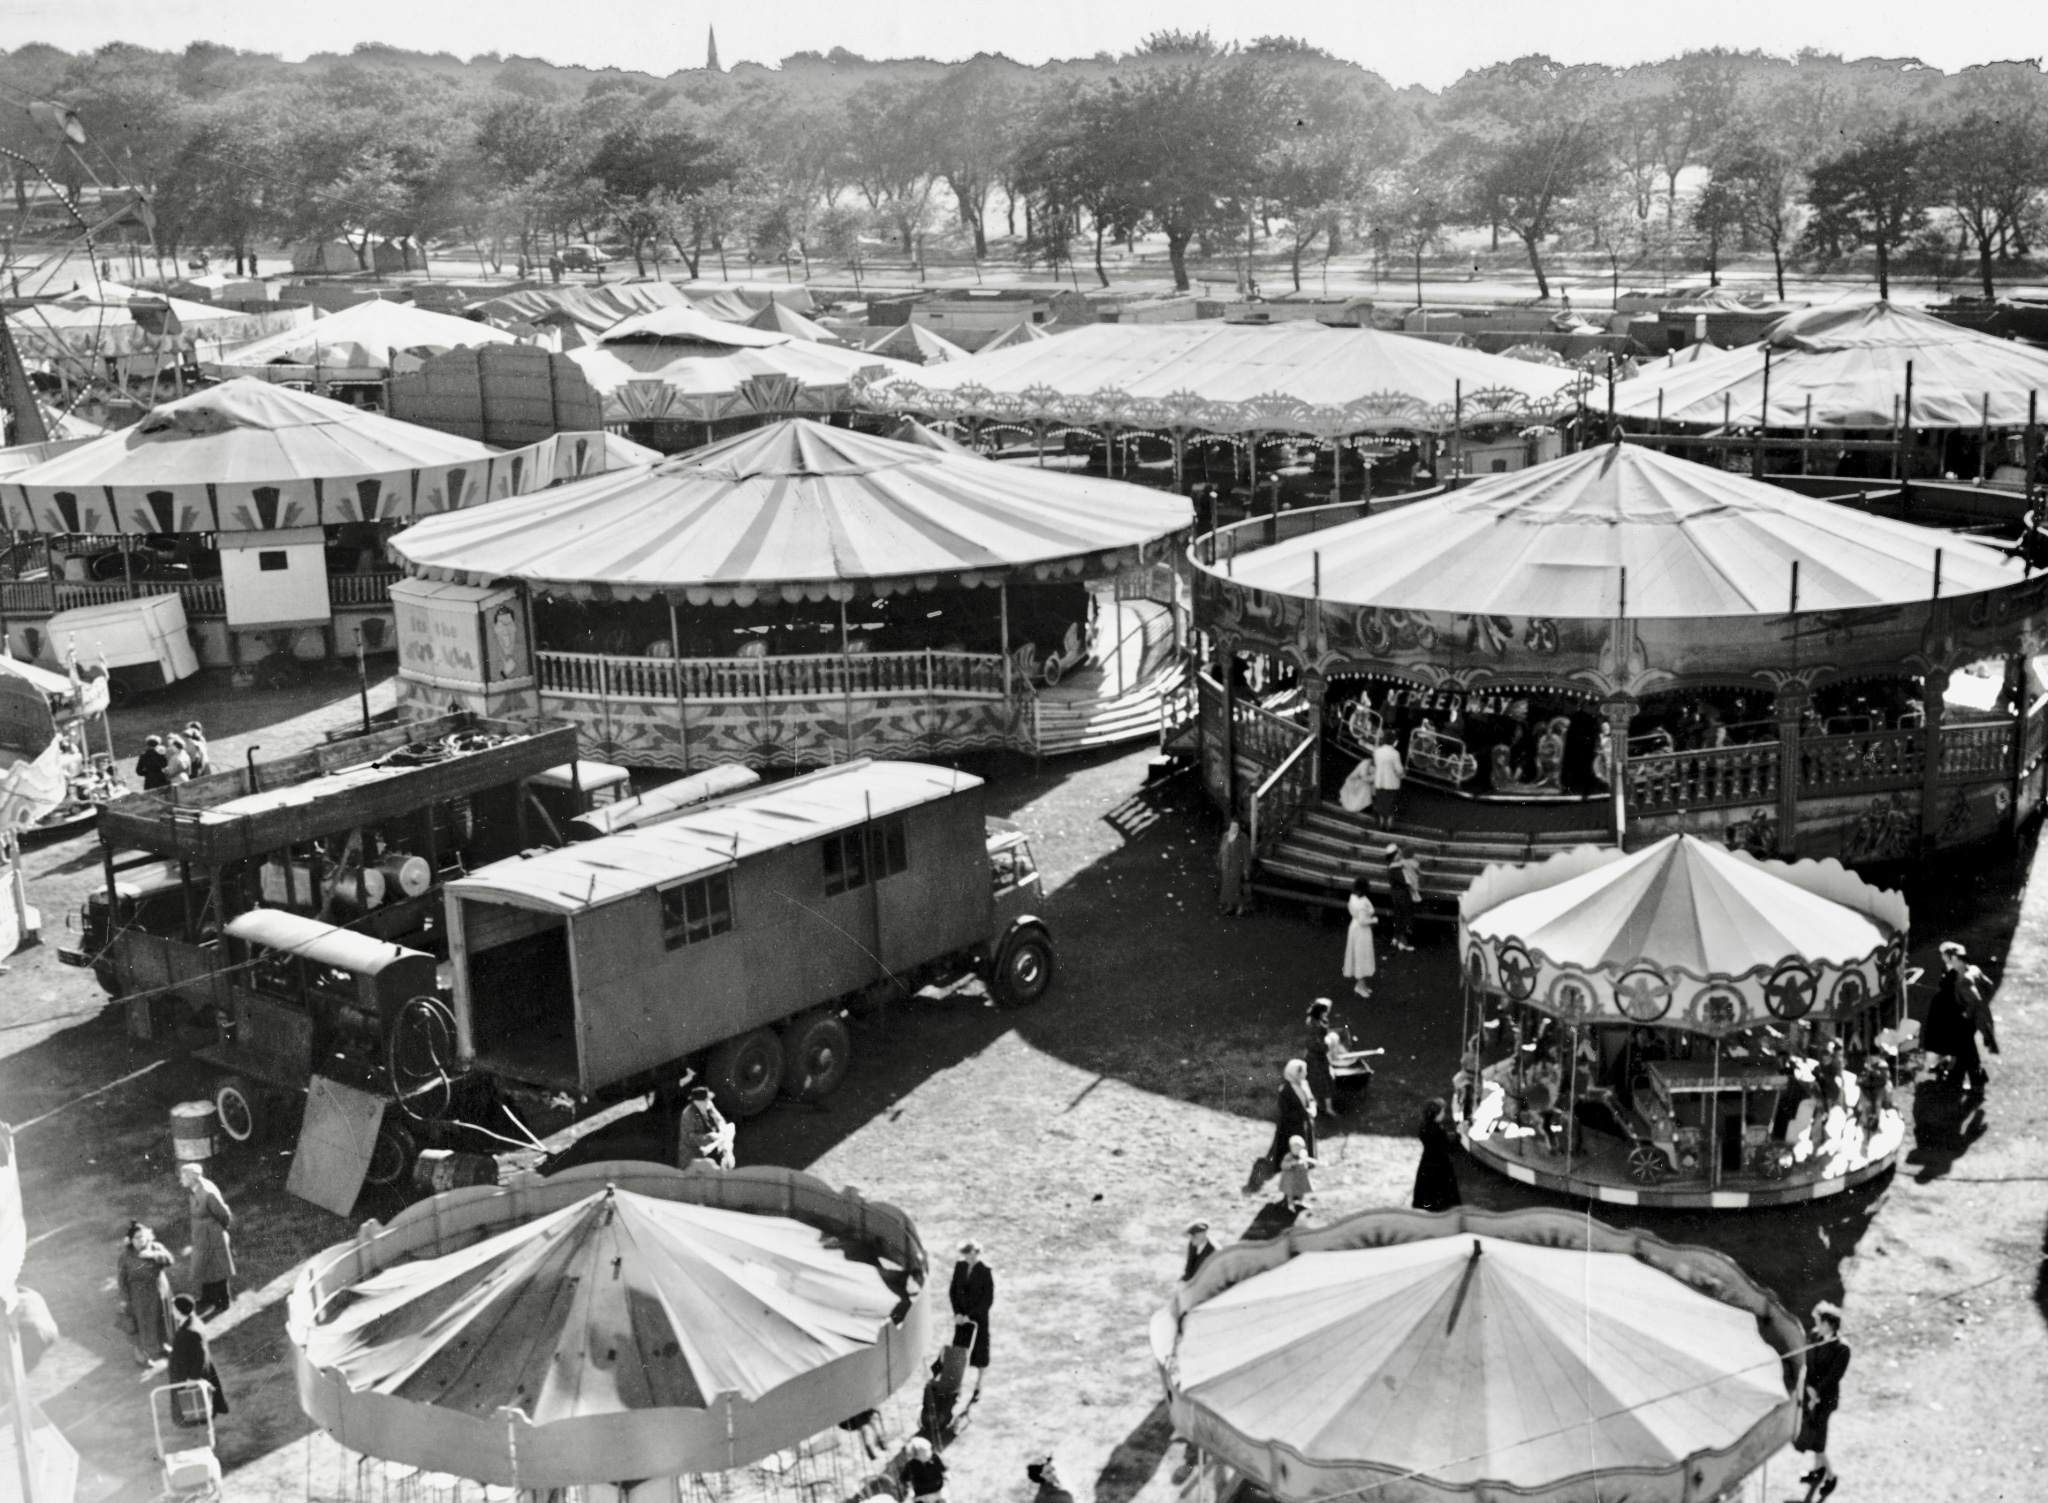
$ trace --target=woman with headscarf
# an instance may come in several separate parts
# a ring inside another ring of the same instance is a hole
[[[137,1221],[130,1221],[117,1263],[117,1282],[122,1303],[124,1321],[137,1365],[145,1369],[166,1358],[174,1333],[171,1312],[172,1294],[168,1272],[174,1261],[173,1254],[159,1243],[152,1229]]]
[[[1266,1158],[1276,1171],[1288,1153],[1290,1137],[1300,1136],[1311,1155],[1315,1152],[1317,1107],[1305,1060],[1293,1059],[1287,1062],[1277,1094],[1275,1132]]]

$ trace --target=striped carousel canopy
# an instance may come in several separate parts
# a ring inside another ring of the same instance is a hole
[[[1615,411],[1622,416],[1690,426],[1757,425],[1778,429],[1823,428],[1888,429],[1907,393],[1907,365],[1912,367],[1910,426],[1917,428],[2013,428],[2029,422],[2030,403],[2048,388],[2048,350],[1946,322],[1920,310],[1877,301],[1828,305],[1793,314],[1775,325],[1761,342],[1695,363],[1653,367],[1616,388]]]
[[[1461,899],[1462,945],[1468,977],[1489,990],[1576,1022],[1657,1024],[1705,1034],[1724,1034],[1766,1022],[1849,1015],[1868,1005],[1891,980],[1908,927],[1909,911],[1900,895],[1873,887],[1834,862],[1763,862],[1686,835],[1672,835],[1636,853],[1584,847],[1533,866],[1489,866]]]
[[[420,575],[476,583],[513,578],[572,595],[681,593],[691,604],[750,602],[768,590],[794,601],[933,588],[942,577],[961,585],[1070,578],[1128,567],[1148,545],[1190,526],[1193,509],[1184,498],[1107,479],[1079,478],[790,419],[656,464],[456,516],[431,519],[402,533],[391,545]]]
[[[240,378],[158,407],[135,426],[77,445],[7,477],[0,485],[0,511],[10,528],[45,533],[235,532],[382,519],[404,519],[534,490],[562,478],[603,471],[606,453],[603,434],[563,434],[507,452],[314,395]]]

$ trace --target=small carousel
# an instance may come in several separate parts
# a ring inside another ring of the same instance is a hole
[[[1534,865],[1487,867],[1462,899],[1460,944],[1465,973],[1465,1053],[1455,1092],[1461,1133],[1475,1159],[1524,1183],[1600,1201],[1691,1209],[1735,1208],[1821,1198],[1873,1177],[1894,1163],[1905,1122],[1892,1100],[1895,1031],[1903,1019],[1907,905],[1898,894],[1873,887],[1834,862],[1769,863],[1686,836],[1670,836],[1635,854],[1586,847]]]

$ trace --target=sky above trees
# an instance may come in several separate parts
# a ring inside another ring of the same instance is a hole
[[[1127,51],[1159,29],[1208,30],[1225,41],[1283,30],[1370,69],[1395,86],[1443,88],[1468,71],[1536,51],[1567,61],[1627,65],[1711,45],[1789,55],[1803,49],[1914,58],[1952,72],[1974,63],[2039,55],[2048,41],[2040,0],[1856,0],[1718,0],[1710,5],[1619,0],[1395,0],[1317,0],[1286,7],[1211,0],[1039,0],[1029,5],[973,5],[954,0],[775,0],[752,6],[720,6],[684,0],[589,0],[569,8],[554,0],[492,0],[488,7],[410,0],[354,0],[340,6],[285,6],[258,0],[0,0],[0,37],[9,48],[36,40],[76,52],[117,40],[167,50],[201,39],[295,59],[371,41],[465,57],[493,51],[588,67],[614,66],[661,74],[702,65],[706,26],[717,27],[722,61],[771,64],[794,52],[842,47],[870,58],[923,56],[946,61],[994,51],[1028,63]]]

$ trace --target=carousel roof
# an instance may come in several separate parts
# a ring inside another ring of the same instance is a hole
[[[1783,613],[1790,607],[1794,565],[1798,570],[1798,610],[1812,612],[1926,601],[1934,592],[1938,568],[1942,596],[1988,591],[2022,582],[2020,562],[1973,538],[1859,512],[1639,446],[1617,442],[1518,471],[1483,478],[1460,490],[1240,554],[1229,564],[1233,581],[1245,587],[1332,603],[1397,609],[1557,618],[1697,618]]]
[[[1649,369],[1616,388],[1616,414],[1641,419],[1661,416],[1668,422],[1697,426],[1731,424],[1786,429],[1806,426],[1859,429],[1890,428],[1905,392],[1907,364],[1913,365],[1911,426],[1921,428],[1975,428],[1987,420],[1992,427],[2017,427],[2028,422],[2030,394],[2048,390],[2048,350],[1997,337],[1885,301],[1834,304],[1793,313],[1773,326],[1763,341],[1701,364]],[[1769,411],[1763,412],[1766,353],[1769,357]]]
[[[516,342],[514,335],[484,322],[434,312],[408,304],[376,298],[305,325],[218,351],[201,367],[212,375],[264,374],[277,365],[316,369],[333,377],[360,372],[388,371],[395,351],[425,349],[442,352],[453,348]]]
[[[716,349],[650,340],[599,344],[568,352],[600,397],[606,421],[673,419],[707,421],[780,409],[787,412],[790,402],[813,411],[842,407],[849,388],[862,373],[875,377],[899,366],[897,362],[839,345],[766,334],[761,347]],[[758,391],[766,407],[756,407],[749,393]],[[746,334],[760,332],[720,324]]]
[[[488,1482],[541,1487],[726,1470],[801,1440],[878,1403],[915,1373],[926,1260],[903,1216],[789,1170],[745,1169],[732,1179],[614,1163],[573,1171],[522,1191],[455,1191],[406,1212],[358,1252],[345,1244],[313,1259],[294,1293],[289,1319],[307,1411],[353,1449]]]
[[[1584,1020],[1656,1022],[1703,1033],[1728,1033],[1765,1019],[1854,1012],[1874,998],[1909,926],[1909,909],[1900,895],[1873,887],[1834,862],[1769,863],[1686,835],[1671,835],[1635,853],[1585,847],[1530,866],[1489,866],[1460,899],[1467,972],[1516,1000]]]
[[[1374,429],[1451,427],[1461,408],[1465,422],[1534,417],[1561,410],[1580,375],[1398,334],[1297,322],[1268,327],[1197,322],[1177,324],[1099,325],[894,378],[871,389],[869,402],[892,409],[1072,423],[1116,422],[1136,426],[1340,434]]]
[[[1355,1495],[1424,1499],[1512,1490],[1517,1498],[1585,1498],[1588,1483],[1640,1501],[1717,1496],[1793,1431],[1793,1410],[1782,1347],[1797,1345],[1797,1326],[1726,1258],[1547,1211],[1507,1214],[1367,1212],[1318,1231],[1224,1250],[1174,1302],[1178,1330],[1154,1324],[1177,1430],[1254,1478],[1281,1503]]]
[[[786,598],[850,598],[852,582],[921,582],[944,574],[992,584],[1012,570],[1029,568],[1040,578],[1081,573],[1190,525],[1193,511],[1186,499],[1125,483],[1008,465],[792,418],[641,469],[428,521],[405,531],[391,545],[418,573],[475,581],[510,577],[576,591],[596,585],[627,594],[674,590],[713,592],[781,589]]]
[[[505,454],[470,440],[376,414],[348,404],[252,379],[236,379],[157,407],[137,425],[76,446],[7,477],[0,487],[0,508],[10,525],[38,531],[231,531],[416,515],[548,483],[554,478],[556,439]]]

